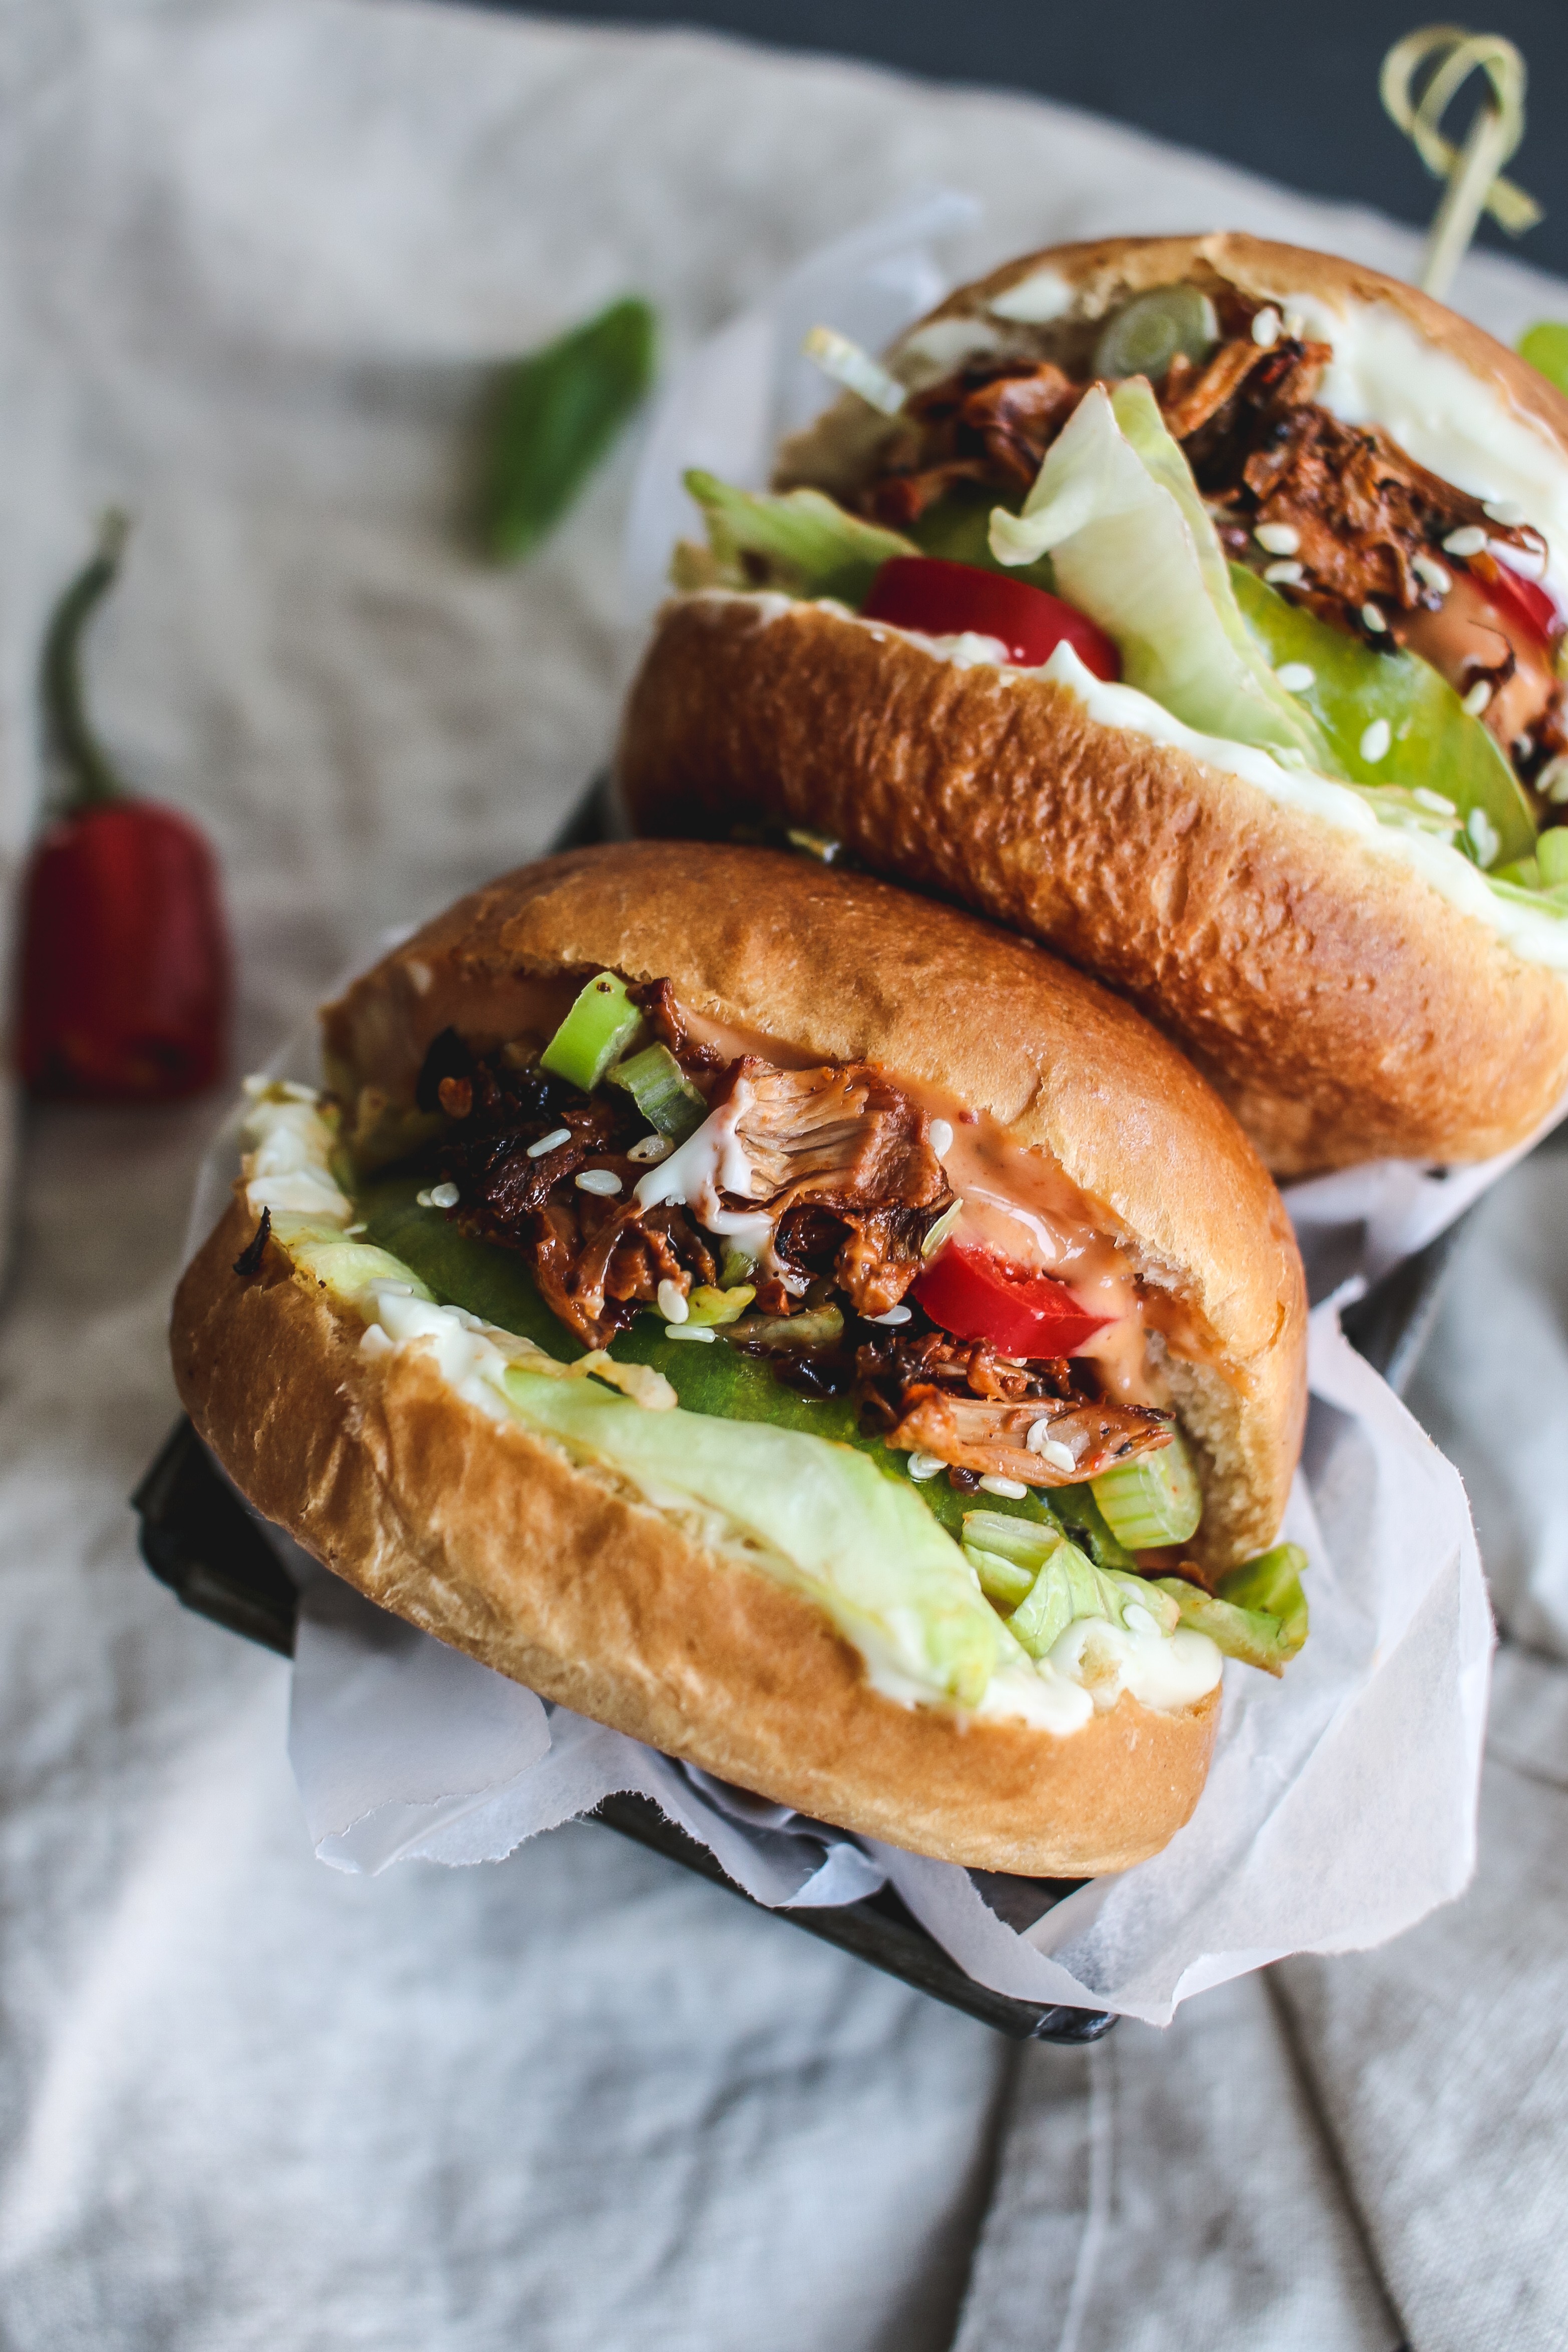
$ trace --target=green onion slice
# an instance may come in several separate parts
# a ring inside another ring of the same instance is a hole
[[[588,1094],[601,1082],[612,1064],[634,1042],[642,1027],[643,1015],[630,1001],[625,982],[611,972],[601,972],[585,985],[540,1055],[540,1065]]]
[[[1202,1498],[1196,1468],[1183,1439],[1174,1430],[1168,1444],[1155,1452],[1101,1474],[1089,1484],[1112,1531],[1120,1543],[1133,1551],[1186,1542],[1196,1531],[1202,1514]]]
[[[707,1118],[707,1105],[699,1091],[687,1080],[674,1055],[664,1044],[655,1044],[612,1066],[607,1072],[609,1081],[629,1092],[651,1127],[677,1142],[685,1140]]]

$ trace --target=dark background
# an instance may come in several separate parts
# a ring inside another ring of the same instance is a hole
[[[1440,19],[1508,36],[1522,49],[1530,72],[1526,141],[1507,170],[1547,211],[1541,226],[1512,241],[1486,220],[1479,241],[1568,277],[1568,0],[1489,0],[1476,18],[1447,17],[1436,0],[1215,0],[1205,7],[1162,5],[1160,0],[724,0],[672,7],[653,0],[620,0],[612,7],[549,0],[538,14],[626,24],[699,26],[789,47],[883,63],[933,79],[1016,89],[1065,101],[1219,156],[1306,193],[1367,204],[1419,226],[1428,223],[1439,193],[1408,142],[1384,115],[1377,95],[1378,65],[1391,43],[1417,26]],[[1458,139],[1483,83],[1475,76],[1452,109],[1444,131]]]

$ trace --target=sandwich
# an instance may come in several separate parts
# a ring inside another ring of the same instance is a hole
[[[249,1502],[371,1599],[541,1694],[772,1801],[918,1852],[1004,1872],[1075,1875],[1123,1868],[1161,1848],[1192,1811],[1207,1772],[1226,1655],[1279,1674],[1306,1638],[1301,1552],[1278,1539],[1304,1412],[1304,1285],[1288,1221],[1259,1160],[1211,1090],[1136,1013],[1023,940],[878,882],[770,849],[639,844],[558,855],[480,889],[395,949],[322,1013],[324,1086],[252,1080],[234,1201],[182,1278],[172,1319],[176,1381],[197,1429]]]
[[[770,492],[688,476],[707,534],[684,549],[625,713],[618,771],[633,824],[647,835],[814,834],[867,866],[964,903],[1047,944],[1134,1002],[1197,1061],[1279,1176],[1308,1174],[1377,1157],[1475,1161],[1518,1144],[1545,1120],[1568,1087],[1568,727],[1562,667],[1568,602],[1568,401],[1522,360],[1413,289],[1347,262],[1238,235],[1082,243],[1028,257],[959,291],[878,360],[824,332],[815,347],[845,388],[817,421],[781,446]]]

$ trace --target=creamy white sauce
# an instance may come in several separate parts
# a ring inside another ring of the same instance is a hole
[[[1547,539],[1552,559],[1547,577],[1562,604],[1568,604],[1568,465],[1556,444],[1516,409],[1500,390],[1477,376],[1458,358],[1429,344],[1400,312],[1385,303],[1334,305],[1319,296],[1281,297],[1281,308],[1300,313],[1311,338],[1331,343],[1333,354],[1317,395],[1324,406],[1345,422],[1379,425],[1420,465],[1486,503],[1511,500]]]
[[[1020,323],[1040,324],[1050,323],[1071,313],[1078,304],[1078,290],[1052,268],[1045,268],[1020,280],[991,300],[988,306],[992,315]]]
[[[287,1250],[291,1205],[280,1192],[308,1179],[325,1206],[295,1222],[296,1246],[319,1248],[325,1233],[330,1288],[365,1319],[360,1351],[373,1363],[411,1347],[423,1349],[453,1392],[498,1423],[524,1420],[505,1389],[506,1374],[517,1362],[566,1379],[591,1370],[653,1410],[675,1402],[668,1383],[644,1369],[616,1367],[597,1349],[573,1366],[560,1366],[528,1341],[486,1323],[466,1310],[419,1296],[414,1277],[388,1276],[385,1268],[397,1263],[376,1245],[336,1237],[352,1216],[352,1206],[329,1176],[332,1129],[297,1091],[290,1099],[266,1094],[256,1099],[241,1130],[247,1206],[270,1205],[285,1221],[276,1238]],[[1065,1633],[1045,1662],[1010,1663],[995,1673],[977,1713],[981,1719],[1021,1720],[1062,1737],[1080,1729],[1125,1689],[1145,1705],[1173,1712],[1190,1705],[1218,1681],[1222,1662],[1213,1643],[1186,1628],[1165,1637],[1146,1612],[1134,1606],[1129,1633],[1101,1621],[1082,1621]],[[862,1649],[873,1685],[901,1703],[930,1703],[930,1688],[908,1681],[886,1655],[870,1656]],[[722,1128],[689,1165],[711,1179],[735,1144],[732,1121],[727,1143]],[[662,1507],[689,1511],[690,1498],[674,1490],[662,1495],[642,1481],[648,1500]],[[1084,1625],[1097,1625],[1112,1641],[1068,1645]],[[889,1629],[907,1635],[907,1654],[922,1654],[919,1626]],[[1194,1643],[1211,1654],[1212,1671],[1205,1681]],[[1163,1661],[1148,1656],[1152,1639],[1174,1655]],[[723,1186],[747,1196],[749,1168],[743,1182]],[[643,1181],[664,1174],[678,1153]]]

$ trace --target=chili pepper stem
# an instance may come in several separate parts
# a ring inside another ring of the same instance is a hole
[[[41,692],[49,742],[67,780],[61,813],[69,814],[123,797],[124,786],[87,718],[81,668],[81,643],[87,622],[116,580],[131,524],[123,511],[111,509],[101,518],[97,552],[62,593],[50,617],[41,659]]]

